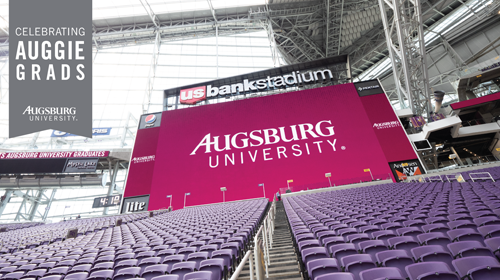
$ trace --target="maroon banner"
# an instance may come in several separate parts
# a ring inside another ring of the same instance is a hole
[[[0,153],[0,159],[40,159],[61,158],[86,158],[105,157],[109,157],[109,151],[63,151],[59,152],[14,152]]]

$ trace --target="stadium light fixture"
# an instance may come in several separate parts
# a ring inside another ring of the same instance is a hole
[[[190,195],[190,193],[185,193],[184,200],[184,207],[183,208],[187,207],[186,206],[186,196]]]
[[[170,202],[169,209],[171,207],[172,201],[172,195],[167,195],[166,198],[170,198]]]
[[[331,173],[325,173],[325,177],[327,177],[328,178],[330,187],[332,187],[330,177],[331,177]]]
[[[266,197],[265,192],[265,188],[264,183],[262,183],[257,186],[262,187],[263,187],[263,193],[264,199]]]
[[[225,187],[221,187],[220,190],[222,191],[223,195],[223,203],[225,203],[225,191],[227,191],[227,188]]]

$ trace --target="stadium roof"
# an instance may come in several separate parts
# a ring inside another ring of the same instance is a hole
[[[382,26],[378,1],[374,0],[361,1],[345,0],[306,1],[302,0],[248,0],[240,1],[218,0],[145,0],[105,1],[93,1],[94,49],[101,49],[153,43],[157,29],[160,33],[162,41],[170,41],[215,36],[216,31],[221,35],[235,34],[267,29],[283,57],[289,64],[317,59],[339,54],[349,54],[354,78],[388,57],[388,53]],[[448,16],[461,7],[478,3],[492,5],[499,1],[487,0],[473,0],[465,3],[459,0],[430,0],[422,2],[424,25],[429,28],[440,23]],[[444,33],[453,27],[449,40],[457,37],[467,30],[480,25],[487,24],[488,18],[477,17],[468,20],[466,24],[456,24],[457,14],[455,19],[442,26],[438,33]],[[0,55],[8,54],[8,34],[4,30],[0,30]],[[9,4],[3,4],[0,9],[4,14]]]

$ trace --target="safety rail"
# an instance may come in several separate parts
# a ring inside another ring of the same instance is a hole
[[[443,175],[448,182],[452,182],[450,181],[455,180],[459,182],[463,182],[464,180],[464,179],[461,173],[457,173],[453,174],[449,174]]]
[[[230,279],[231,280],[236,280],[243,269],[247,260],[249,260],[250,264],[249,263],[250,273],[250,280],[252,280],[254,279],[253,270],[253,261],[252,256],[253,254],[251,250],[248,250],[242,260],[238,266],[235,270]]]
[[[491,179],[494,183],[495,181],[494,179],[489,172],[478,172],[476,173],[469,173],[469,176],[472,181],[475,182],[475,180],[484,180]],[[475,177],[474,179],[472,175],[478,175],[480,176],[484,175],[484,177]],[[485,175],[486,173],[487,175],[487,176]]]
[[[248,259],[250,260],[250,280],[254,280],[254,270],[256,275],[256,280],[263,280],[269,277],[269,273],[268,268],[270,264],[269,249],[272,249],[272,245],[273,241],[272,237],[275,227],[276,204],[273,198],[273,201],[266,216],[263,220],[261,225],[255,235],[253,241],[254,245],[253,252],[251,250],[247,251],[244,257],[232,275],[230,279],[231,280],[237,279]]]
[[[441,176],[442,175],[434,175],[436,176],[431,176],[426,178],[429,179],[429,182],[436,181],[437,181],[443,182],[443,180]]]

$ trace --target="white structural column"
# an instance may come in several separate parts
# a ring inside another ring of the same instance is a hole
[[[379,4],[390,58],[392,62],[394,79],[398,94],[401,102],[406,99],[408,107],[417,115],[429,116],[431,110],[431,93],[425,57],[425,47],[421,5],[420,0],[379,0]]]
[[[108,159],[109,163],[109,164],[110,184],[108,188],[108,191],[107,196],[109,196],[113,195],[113,191],[115,190],[115,184],[118,171],[119,167],[119,160],[114,161],[114,167],[113,165],[113,161],[112,161]],[[107,215],[108,213],[109,207],[104,207],[103,211],[103,215]]]

